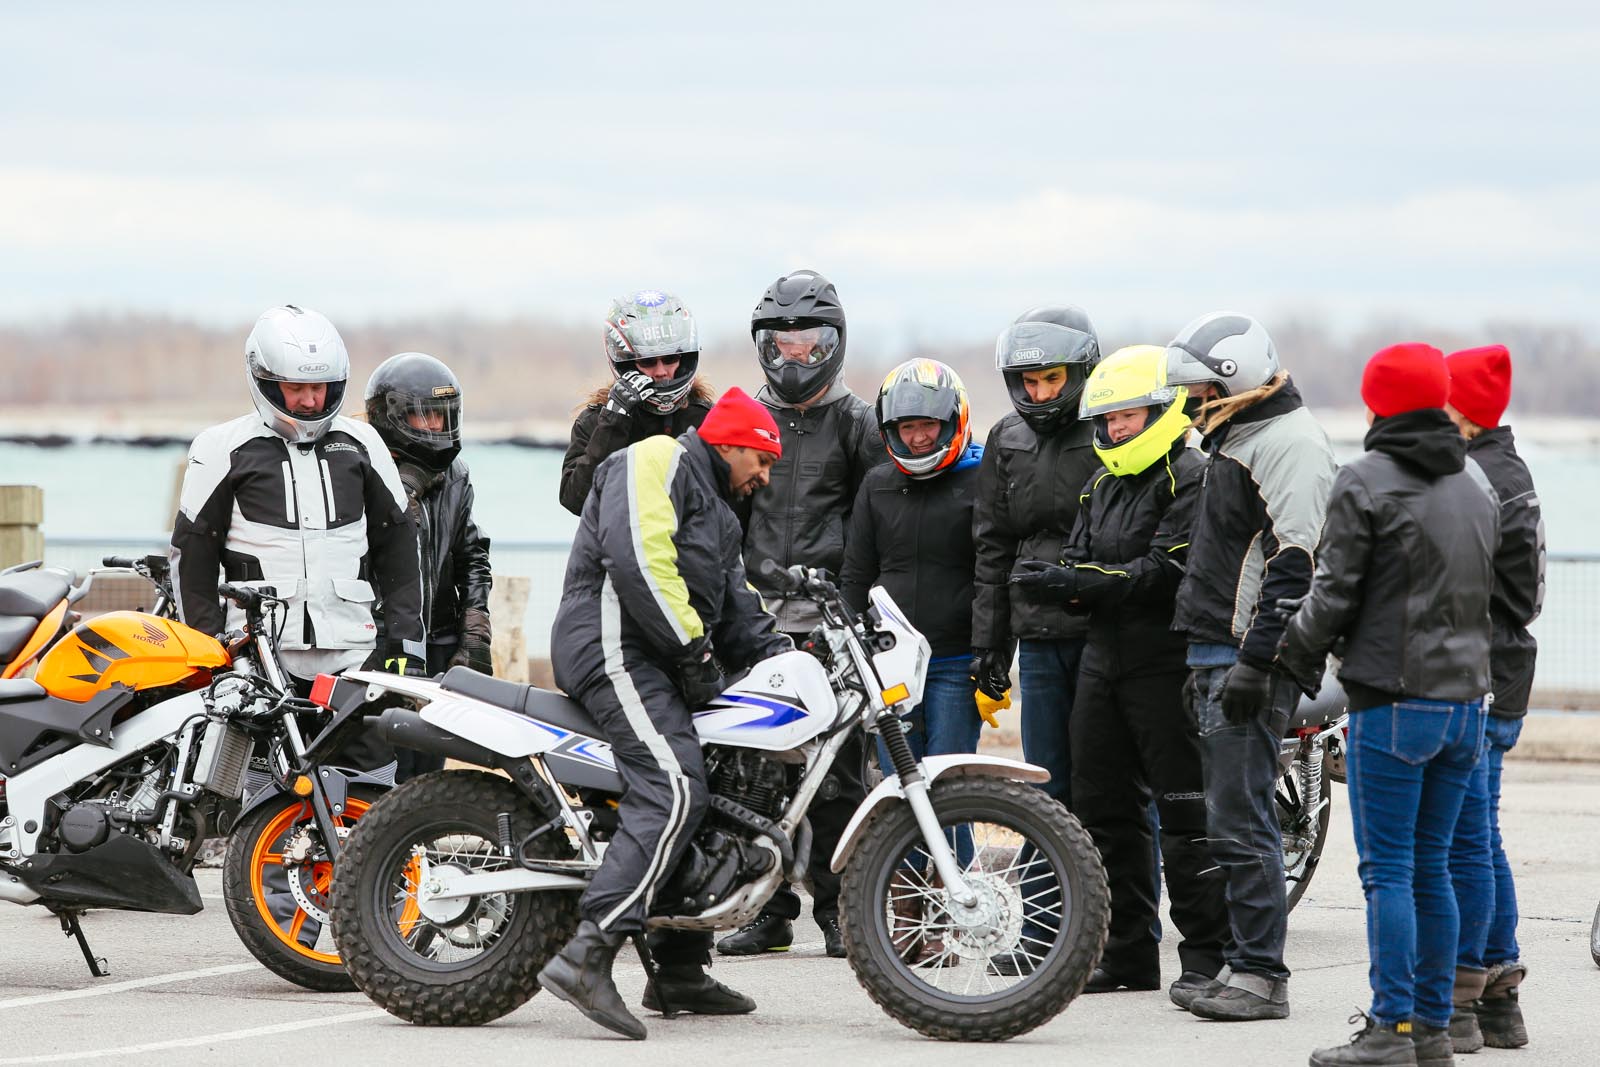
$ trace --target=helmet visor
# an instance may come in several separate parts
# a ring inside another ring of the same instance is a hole
[[[677,313],[630,318],[620,323],[608,321],[607,326],[616,363],[638,359],[677,355],[698,351],[697,327],[693,318],[686,314]]]
[[[459,443],[461,426],[462,402],[460,393],[444,385],[434,390],[434,395],[420,396],[390,391],[387,396],[388,421],[394,432],[415,443],[434,449],[446,448]]]
[[[997,341],[995,350],[996,368],[1002,371],[1020,371],[1044,367],[1087,362],[1093,359],[1098,349],[1094,335],[1053,323],[1025,322],[1014,324],[1001,334]]]
[[[1186,391],[1173,386],[1162,386],[1134,395],[1092,380],[1080,403],[1079,418],[1086,420],[1116,412],[1152,407],[1164,410],[1166,406],[1181,395],[1186,396]]]
[[[764,327],[756,329],[753,334],[759,358],[767,368],[779,368],[788,363],[796,363],[806,366],[820,365],[832,357],[839,348],[839,333],[836,327],[824,323],[776,328]]]
[[[953,418],[960,407],[960,396],[955,388],[902,379],[894,384],[880,397],[879,414],[881,424],[885,429],[896,420],[911,418],[931,419],[945,421]]]

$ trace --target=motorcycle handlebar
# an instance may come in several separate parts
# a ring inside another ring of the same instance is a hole
[[[220,583],[217,588],[218,594],[246,608],[260,604],[264,600],[276,599],[276,592],[275,587],[265,586],[258,588],[253,588],[224,583]]]
[[[785,569],[769,558],[762,561],[756,572],[784,592],[798,592],[820,601],[838,597],[838,590],[829,579],[825,570],[795,565]]]

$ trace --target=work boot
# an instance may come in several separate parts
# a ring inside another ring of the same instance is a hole
[[[1517,1048],[1525,1046],[1529,1040],[1519,1003],[1519,987],[1526,974],[1526,967],[1518,961],[1511,961],[1493,966],[1488,973],[1484,993],[1477,1005],[1477,1016],[1484,1042],[1489,1048]]]
[[[1236,972],[1231,974],[1227,984],[1215,994],[1199,997],[1192,1001],[1189,1010],[1199,1017],[1216,1021],[1251,1021],[1288,1018],[1290,1011],[1287,996],[1287,980],[1249,972]]]
[[[646,1039],[647,1031],[643,1024],[628,1011],[619,994],[611,975],[615,956],[628,935],[604,930],[586,919],[580,925],[574,937],[539,973],[538,982],[559,998],[575,1006],[589,1019],[620,1035],[636,1040]]]
[[[1416,1063],[1421,1067],[1453,1067],[1454,1063],[1451,1032],[1448,1027],[1435,1027],[1413,1019],[1411,1035]]]
[[[659,967],[656,978],[647,983],[641,1003],[648,1010],[660,1012],[666,1011],[713,1015],[734,1015],[752,1012],[757,1007],[753,999],[716,981],[697,964],[667,964]],[[661,1003],[661,993],[665,994],[666,1004]]]
[[[837,915],[831,914],[816,918],[824,937],[826,956],[834,958],[845,958],[847,954],[844,944]]]
[[[790,921],[764,912],[754,920],[736,932],[720,940],[715,947],[720,955],[738,956],[755,955],[765,952],[787,952],[793,943],[793,929]]]
[[[1226,984],[1229,973],[1225,966],[1217,977],[1208,977],[1204,973],[1195,971],[1184,971],[1180,976],[1169,988],[1169,997],[1176,1006],[1188,1010],[1194,1001],[1200,997],[1214,995],[1222,990]]]
[[[1476,1004],[1484,992],[1487,970],[1457,966],[1453,994],[1453,1012],[1449,1025],[1450,1040],[1455,1053],[1473,1053],[1484,1047],[1484,1040],[1477,1017]]]
[[[922,959],[926,928],[924,917],[924,896],[915,876],[907,870],[897,870],[892,877],[889,888],[891,912],[891,945],[901,960],[909,964],[915,963]]]
[[[1084,994],[1108,993],[1118,991],[1147,991],[1160,989],[1159,976],[1153,979],[1140,979],[1122,978],[1100,967],[1095,967],[1082,990]]]
[[[1310,1067],[1414,1067],[1418,1062],[1411,1034],[1413,1024],[1409,1021],[1393,1024],[1379,1024],[1369,1016],[1359,1013],[1351,1017],[1350,1022],[1365,1021],[1364,1028],[1356,1033],[1347,1044],[1315,1050],[1309,1058]]]

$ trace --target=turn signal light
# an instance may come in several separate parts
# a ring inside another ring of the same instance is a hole
[[[295,778],[292,787],[294,792],[297,796],[304,797],[309,797],[313,792],[314,784],[311,778],[305,775],[300,775]]]
[[[901,683],[881,692],[881,697],[886,705],[894,705],[909,699],[909,690],[907,684]]]

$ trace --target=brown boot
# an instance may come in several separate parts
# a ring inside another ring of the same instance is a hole
[[[1458,966],[1456,970],[1453,997],[1453,1012],[1449,1026],[1449,1035],[1453,1050],[1457,1054],[1472,1053],[1481,1049],[1485,1043],[1477,1015],[1477,1002],[1483,994],[1488,974],[1486,970]]]
[[[943,935],[944,931],[943,917],[945,913],[941,907],[935,905],[930,909],[926,909],[923,942],[915,964],[922,967],[933,967],[942,966],[950,962],[946,958],[946,948]],[[930,887],[936,891],[943,888],[942,880],[935,872]]]
[[[925,943],[924,910],[924,887],[919,876],[902,868],[893,874],[889,888],[891,915],[891,943],[897,955],[907,964],[915,964],[921,957]]]
[[[1488,973],[1484,992],[1477,1006],[1478,1018],[1485,1045],[1495,1048],[1519,1048],[1528,1044],[1529,1039],[1520,1008],[1519,987],[1526,975],[1526,967],[1516,960],[1492,966]]]

